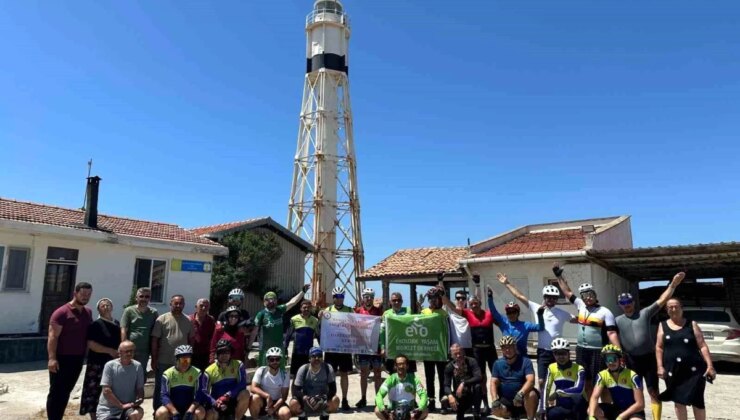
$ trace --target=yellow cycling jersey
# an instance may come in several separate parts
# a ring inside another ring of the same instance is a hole
[[[585,378],[585,371],[583,367],[576,363],[568,362],[568,364],[561,366],[556,363],[551,363],[548,367],[544,400],[555,391],[560,391],[556,401],[556,405],[566,408],[573,408],[576,398],[585,398],[584,392]]]
[[[615,379],[608,369],[601,371],[596,380],[596,386],[602,386],[608,389],[615,404],[621,410],[625,410],[635,403],[634,393],[634,389],[643,390],[642,378],[635,372],[627,368],[622,368]]]

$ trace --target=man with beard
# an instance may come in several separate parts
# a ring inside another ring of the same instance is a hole
[[[416,375],[407,371],[407,364],[408,358],[401,354],[395,357],[395,373],[392,374],[384,381],[376,395],[375,401],[376,405],[375,412],[376,417],[382,420],[391,420],[391,415],[385,407],[384,398],[388,396],[391,410],[396,409],[401,401],[407,401],[411,403],[410,409],[412,410],[411,415],[412,420],[424,420],[428,415],[428,400],[426,391]],[[416,400],[418,396],[418,403]]]
[[[282,359],[282,350],[278,347],[272,347],[266,353],[268,366],[259,367],[255,372],[249,389],[251,393],[250,402],[250,411],[253,418],[259,418],[265,415],[282,420],[288,420],[291,416],[291,412],[288,406],[288,396],[290,384],[290,377],[284,369],[280,367]]]
[[[83,281],[75,285],[73,298],[70,302],[66,303],[54,311],[51,316],[49,325],[47,349],[48,354],[49,388],[46,405],[48,420],[62,420],[72,390],[79,377],[82,367],[87,348],[87,330],[92,322],[92,312],[86,306],[90,299],[92,291],[92,285]]]
[[[515,338],[510,336],[504,336],[499,341],[502,357],[496,361],[493,368],[490,389],[492,402],[493,416],[518,419],[523,416],[529,419],[534,419],[537,410],[539,399],[539,393],[534,386],[534,371],[532,363],[526,355],[519,355]]]
[[[382,382],[381,375],[382,360],[379,354],[379,347],[378,354],[372,355],[358,355],[358,365],[360,368],[360,375],[361,399],[355,406],[362,409],[367,405],[366,398],[368,379],[371,368],[374,373],[374,381],[376,394]],[[374,306],[375,291],[371,288],[367,288],[362,291],[362,304],[355,309],[355,313],[365,315],[382,316],[382,308]]]
[[[193,342],[194,331],[190,319],[183,312],[185,301],[184,297],[180,294],[171,296],[170,305],[171,311],[160,316],[156,320],[151,334],[152,338],[152,347],[151,364],[155,372],[155,386],[153,398],[153,407],[155,411],[161,406],[161,379],[165,371],[175,365],[175,349],[183,345],[187,345]],[[192,348],[190,356],[192,358]]]
[[[263,300],[264,308],[257,313],[254,320],[254,328],[251,333],[246,348],[248,353],[250,348],[256,337],[258,332],[260,332],[259,344],[260,348],[258,362],[258,366],[266,366],[265,352],[272,347],[282,347],[284,335],[283,315],[289,310],[303,300],[305,294],[310,288],[310,284],[305,284],[300,292],[290,299],[286,304],[280,305],[277,304],[277,294],[274,292],[268,292],[264,295]],[[281,362],[281,368],[286,367],[284,358]]]
[[[321,420],[328,420],[330,414],[338,410],[339,402],[334,372],[331,366],[323,361],[323,355],[320,347],[312,347],[309,352],[310,362],[302,366],[298,371],[292,387],[292,398],[289,405],[292,414],[298,416],[298,420],[306,420],[308,413],[319,414]]]
[[[456,416],[457,420],[463,420],[467,410],[472,408],[474,420],[479,420],[481,417],[480,413],[481,393],[481,381],[482,377],[481,370],[476,361],[470,357],[466,357],[462,347],[458,344],[453,344],[450,348],[452,360],[446,365],[444,376],[444,394],[447,395],[447,400],[451,409],[456,412]]]
[[[385,338],[386,318],[391,315],[402,315],[411,314],[408,308],[403,306],[403,299],[401,293],[393,292],[390,296],[390,308],[383,313],[381,323],[380,337],[379,341],[381,349],[381,357],[386,357],[385,348]],[[395,360],[390,358],[385,358],[385,367],[388,373],[395,373]],[[416,372],[416,362],[412,360],[407,360],[406,367],[407,371],[412,373]]]
[[[142,287],[137,290],[136,295],[136,305],[132,305],[124,309],[120,322],[121,328],[121,341],[129,340],[135,343],[136,353],[134,357],[142,366],[145,371],[146,369],[150,354],[150,342],[151,332],[155,322],[159,315],[156,309],[149,306],[151,295],[151,289],[147,287]],[[154,365],[151,369],[155,369]]]
[[[309,351],[314,345],[314,341],[318,339],[319,319],[311,315],[312,304],[310,300],[304,300],[301,304],[300,309],[300,313],[292,317],[290,321],[290,326],[285,337],[284,348],[287,349],[291,340],[295,340],[291,359],[290,374],[294,377],[300,367],[309,362]]]

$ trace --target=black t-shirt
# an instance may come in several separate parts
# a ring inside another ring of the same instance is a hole
[[[88,327],[87,336],[87,340],[92,341],[109,348],[118,349],[120,342],[120,326],[119,321],[115,320],[112,322],[99,318]],[[113,359],[108,353],[100,353],[90,350],[87,359],[89,364],[97,364],[102,365]]]

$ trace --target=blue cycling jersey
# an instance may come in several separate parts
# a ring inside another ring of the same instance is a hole
[[[539,323],[535,324],[530,322],[520,321],[510,322],[506,316],[500,314],[495,307],[492,296],[488,296],[488,306],[489,310],[493,316],[495,322],[498,326],[504,336],[510,336],[515,338],[517,345],[518,354],[527,355],[527,340],[530,332],[536,332],[544,330],[544,320],[542,315],[538,314],[538,319]]]

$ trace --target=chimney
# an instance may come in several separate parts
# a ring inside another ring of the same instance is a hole
[[[98,201],[99,185],[101,178],[97,176],[87,178],[86,198],[84,221],[85,225],[96,230],[98,227]]]

